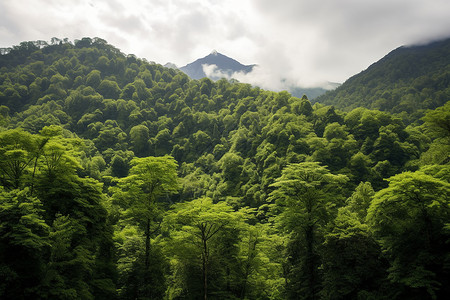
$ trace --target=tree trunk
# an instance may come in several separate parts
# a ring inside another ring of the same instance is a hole
[[[258,238],[256,237],[254,241],[249,241],[250,245],[249,246],[249,251],[247,261],[245,266],[245,270],[243,283],[241,293],[241,298],[244,300],[246,295],[247,289],[248,278],[250,274],[250,271],[252,263],[256,255],[256,245],[258,242]]]
[[[306,228],[305,237],[306,235],[306,269],[308,273],[308,287],[310,295],[310,299],[315,299],[316,272],[315,267],[316,267],[315,256],[313,247],[314,241],[314,227],[310,225]]]
[[[150,218],[147,218],[146,226],[145,231],[145,270],[147,271],[149,267],[149,263],[150,245]]]
[[[203,239],[203,247],[202,264],[204,291],[204,300],[207,300],[207,283],[208,285],[207,278],[207,273],[208,257],[207,240],[205,239]]]

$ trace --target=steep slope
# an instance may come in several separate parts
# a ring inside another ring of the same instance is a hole
[[[373,64],[369,68],[347,80],[342,86],[319,97],[315,101],[329,105],[333,105],[340,109],[349,110],[359,107],[363,107],[396,113],[409,114],[411,119],[416,119],[422,115],[424,110],[431,109],[441,106],[450,98],[450,38],[426,45],[397,48],[379,61]]]
[[[244,65],[235,60],[220,53],[214,50],[212,53],[206,56],[186,65],[186,66],[180,68],[180,70],[187,74],[187,75],[193,79],[200,79],[208,76],[204,71],[204,65],[213,65],[217,66],[216,73],[220,74],[224,74],[230,76],[236,72],[240,72],[247,73],[252,71],[254,65]],[[213,79],[221,79],[219,78],[210,78]]]

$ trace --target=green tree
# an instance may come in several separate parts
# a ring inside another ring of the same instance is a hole
[[[375,193],[370,182],[361,182],[356,188],[355,192],[347,199],[347,205],[351,212],[356,213],[360,222],[365,223],[366,215],[367,215],[367,211],[373,199]]]
[[[0,125],[1,127],[5,127],[8,125],[10,118],[9,113],[10,109],[6,106],[2,105],[0,105]]]
[[[243,232],[241,239],[239,254],[240,276],[240,289],[239,298],[244,299],[282,299],[285,294],[285,274],[283,274],[284,248],[285,238],[279,235],[274,229],[271,224],[266,223],[264,224],[256,224],[249,226],[247,230]],[[249,223],[253,223],[251,219]]]
[[[49,247],[48,232],[49,234],[49,227],[45,222],[43,218],[43,211],[41,201],[34,197],[30,197],[29,189],[6,191],[0,186],[0,297],[3,299],[35,299],[39,298],[39,287],[44,273],[45,259],[45,255]]]
[[[284,168],[280,177],[271,185],[274,189],[270,196],[276,205],[275,209],[279,211],[277,219],[280,225],[290,237],[290,242],[288,246],[288,263],[287,286],[289,298],[312,299],[317,299],[321,284],[319,247],[322,243],[326,224],[332,219],[332,208],[339,204],[339,187],[349,179],[343,175],[332,175],[327,168],[315,162],[306,162],[304,163],[290,164]]]
[[[97,90],[101,95],[105,98],[117,99],[120,95],[121,91],[116,81],[107,80],[105,79],[98,85]]]
[[[235,245],[238,241],[239,234],[245,227],[246,214],[241,211],[236,212],[224,201],[214,204],[210,198],[201,198],[191,201],[174,205],[173,209],[169,211],[164,220],[165,226],[170,232],[169,248],[171,256],[173,254],[172,271],[173,281],[179,285],[169,287],[169,298],[172,299],[184,295],[189,299],[206,299],[210,296],[216,295],[228,298],[230,294],[223,293],[233,284],[227,276],[217,278],[221,272],[228,274],[232,271],[229,262],[230,256],[237,250]],[[190,278],[189,270],[193,264],[195,270],[201,270],[201,280]],[[186,287],[191,287],[194,291],[186,290]],[[196,288],[192,283],[197,282]],[[222,286],[227,283],[225,288]]]
[[[156,157],[134,158],[130,163],[132,166],[127,177],[121,178],[118,183],[118,189],[115,189],[114,202],[122,208],[123,228],[127,225],[137,226],[139,232],[144,238],[143,249],[143,265],[142,265],[144,280],[144,286],[138,287],[137,295],[145,297],[152,297],[151,282],[159,279],[152,277],[150,265],[152,251],[151,246],[151,238],[159,229],[162,216],[162,205],[166,197],[178,191],[177,162],[170,156]],[[161,297],[161,295],[153,295],[153,297]]]
[[[17,129],[15,130],[11,130],[0,132],[0,183],[5,187],[13,189],[23,188],[26,181],[26,177],[34,173],[32,170],[34,163],[38,156],[39,145],[38,138],[27,132]]]
[[[101,72],[97,70],[93,70],[87,75],[86,80],[86,84],[94,88],[94,89],[98,87],[101,81]]]
[[[445,105],[427,113],[422,119],[426,122],[427,126],[433,133],[437,137],[446,138],[450,138],[450,102],[447,102]]]
[[[433,141],[430,146],[429,150],[424,153],[421,158],[422,164],[447,164],[450,160],[449,154],[450,152],[450,102],[448,102],[443,106],[438,108],[433,111],[429,111],[422,119],[425,123],[424,125],[426,134],[433,139]]]
[[[223,187],[219,189],[224,192],[223,194],[236,196],[236,194],[239,188],[240,178],[243,167],[243,161],[242,157],[238,154],[233,152],[228,152],[219,160],[218,164],[222,171],[222,175],[223,181],[221,184]]]
[[[134,153],[138,156],[145,156],[145,155],[148,150],[149,130],[145,125],[138,125],[131,128],[130,133],[131,145],[132,143]]]
[[[427,298],[438,299],[443,298],[450,293],[448,283],[450,274],[448,266],[449,238],[448,226],[450,218],[450,184],[444,180],[428,175],[422,171],[401,173],[389,178],[389,186],[375,194],[374,199],[368,211],[367,219],[376,237],[387,255],[391,265],[389,269],[389,279],[400,286],[400,294],[402,298],[415,299],[423,299]]]
[[[76,260],[71,249],[74,232],[76,229],[73,223],[68,216],[63,216],[59,214],[54,221],[50,229],[49,239],[51,243],[51,246],[49,262],[47,266],[46,275],[43,283],[44,289],[41,293],[47,297],[53,297],[61,299],[77,298],[77,290],[74,284],[77,281],[72,277],[67,277],[63,274],[72,274],[72,268],[77,268],[76,264],[81,261]]]
[[[386,270],[388,266],[387,262],[382,258],[380,246],[371,234],[368,226],[358,220],[358,216],[347,207],[344,207],[339,209],[336,219],[333,222],[333,228],[325,234],[325,238],[321,253],[323,274],[323,286],[321,294],[324,299],[387,299],[389,285],[386,281]]]
[[[321,296],[326,299],[383,299],[391,297],[387,275],[388,263],[382,255],[380,246],[374,237],[365,221],[368,208],[373,198],[374,192],[369,182],[359,184],[352,196],[347,199],[347,206],[339,208],[336,218],[330,223],[326,232],[321,254],[324,281]]]

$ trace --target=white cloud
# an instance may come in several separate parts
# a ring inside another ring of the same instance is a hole
[[[121,0],[0,0],[0,48],[16,45],[22,41],[43,39],[48,41],[53,36],[75,40],[86,36],[103,38],[124,52],[164,64],[169,61],[181,66],[193,61],[215,49],[245,64],[257,64],[261,66],[249,74],[236,74],[241,78],[265,83],[270,87],[282,77],[291,82],[305,86],[327,81],[341,82],[364,69],[396,47],[450,36],[450,0],[282,0],[278,1],[266,0]]]
[[[228,74],[222,71],[214,64],[209,65],[207,64],[203,64],[202,67],[203,71],[206,75],[206,76],[215,80],[223,78],[230,79],[231,79],[231,76]]]

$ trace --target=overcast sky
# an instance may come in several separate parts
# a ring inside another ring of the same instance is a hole
[[[260,82],[270,88],[270,83],[282,76],[296,84],[307,86],[327,81],[340,82],[363,70],[392,50],[402,45],[421,43],[450,36],[450,0],[217,0],[16,0],[0,0],[0,47],[9,47],[24,41],[49,40],[53,37],[75,39],[86,37],[100,37],[123,52],[163,64],[171,62],[181,66],[207,55],[214,49],[245,64],[259,64],[257,74]]]

